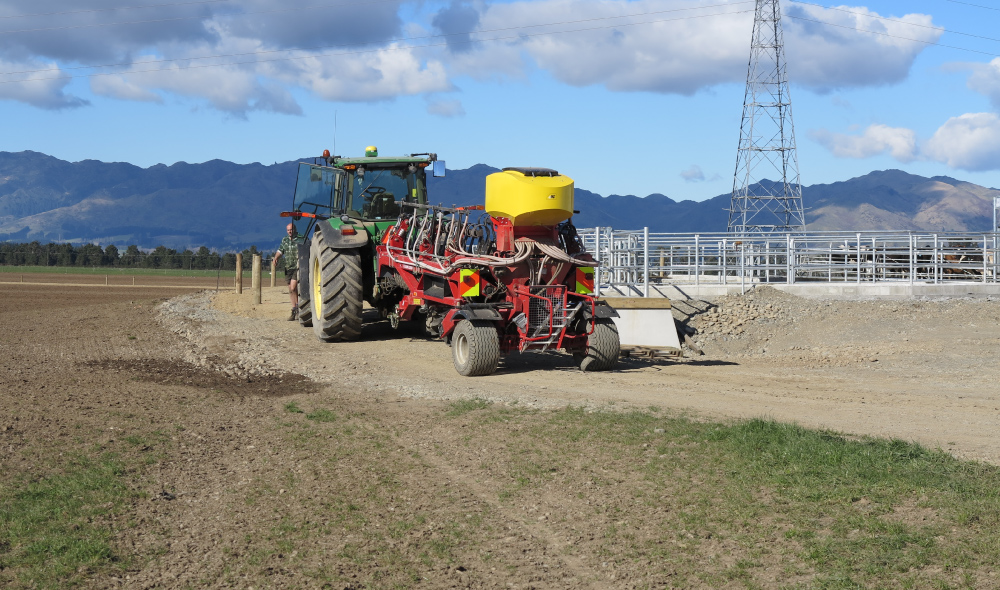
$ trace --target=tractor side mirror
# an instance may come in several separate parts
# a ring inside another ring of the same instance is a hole
[[[446,169],[445,162],[441,160],[437,160],[432,163],[432,173],[433,177],[445,177],[446,173]]]

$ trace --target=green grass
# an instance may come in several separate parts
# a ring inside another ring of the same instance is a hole
[[[472,412],[482,428],[473,430],[481,438],[468,443],[473,448],[501,439],[494,428],[506,422],[519,426],[496,451],[491,478],[506,483],[498,489],[499,501],[513,506],[535,501],[542,489],[549,495],[555,485],[569,490],[567,497],[584,503],[594,528],[603,527],[595,552],[619,563],[652,560],[651,579],[675,581],[676,577],[656,578],[657,567],[694,585],[717,586],[736,581],[745,587],[771,587],[767,576],[777,568],[791,573],[782,588],[946,588],[989,587],[1000,543],[1000,467],[958,460],[943,452],[904,441],[870,438],[856,440],[834,433],[758,419],[725,424],[697,422],[645,413],[592,412],[576,409],[529,414],[464,402],[447,409],[446,416],[461,416]],[[702,554],[718,543],[728,548],[733,560],[727,567],[707,567]]]
[[[489,407],[491,403],[485,400],[478,398],[466,399],[456,401],[449,404],[448,407],[447,415],[453,417],[460,416],[477,410],[481,410]]]
[[[711,587],[796,589],[993,588],[1000,545],[1000,467],[958,460],[943,452],[900,440],[857,438],[760,419],[725,423],[697,422],[659,410],[647,412],[517,409],[479,399],[454,402],[415,430],[372,411],[358,412],[334,399],[322,399],[301,408],[294,402],[275,404],[275,428],[282,438],[281,452],[295,463],[274,463],[283,470],[241,489],[246,505],[274,513],[227,562],[224,578],[236,586],[243,575],[255,580],[266,567],[300,568],[318,586],[411,587],[430,572],[452,571],[459,564],[482,579],[513,566],[502,539],[518,535],[574,539],[560,550],[583,562],[594,587],[614,587],[626,579],[636,587]],[[142,461],[160,452],[171,436],[157,432],[121,435],[116,452],[64,460],[48,475],[5,480],[0,490],[0,586],[58,588],[99,583],[145,557],[116,554],[114,531],[134,498]],[[421,488],[436,455],[446,467],[459,464],[482,488],[473,494],[460,479],[439,488]],[[601,577],[616,569],[629,574],[617,580]],[[293,503],[302,509],[285,513],[282,506]]]
[[[123,507],[133,496],[123,477],[125,466],[114,454],[104,454],[96,458],[79,457],[72,461],[63,472],[38,479],[22,479],[0,489],[0,586],[15,579],[22,586],[42,588],[61,588],[78,584],[95,572],[123,568],[127,565],[115,552],[112,545],[113,533],[106,523],[106,518]]]
[[[336,414],[326,409],[321,408],[313,411],[306,414],[306,418],[318,422],[335,422],[337,418]]]

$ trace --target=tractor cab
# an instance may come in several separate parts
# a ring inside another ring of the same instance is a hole
[[[331,226],[338,227],[342,224],[360,222],[373,236],[377,236],[396,221],[401,212],[401,205],[405,203],[427,204],[426,168],[431,168],[434,176],[444,176],[444,162],[437,160],[436,154],[414,154],[402,157],[379,157],[376,147],[368,146],[364,157],[346,158],[330,156],[328,151],[311,163],[300,163],[297,177],[292,210],[288,215],[292,217],[299,235],[304,237],[309,235],[317,220],[328,220]]]
[[[375,221],[396,220],[400,213],[402,203],[427,204],[426,178],[423,169],[411,164],[371,162],[365,163],[345,164],[346,181],[338,203],[348,216],[364,221]]]

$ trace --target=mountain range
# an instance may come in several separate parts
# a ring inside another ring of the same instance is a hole
[[[225,251],[239,250],[253,244],[266,249],[279,242],[285,222],[277,214],[290,207],[298,162],[237,164],[219,160],[196,164],[180,163],[143,168],[126,163],[108,163],[92,160],[69,162],[36,152],[0,152],[0,241],[136,244],[145,249],[161,245],[177,249],[204,246]],[[802,187],[808,230],[853,230],[990,231],[994,197],[1000,196],[1000,191],[947,177],[926,178],[897,170],[882,170],[841,182]],[[675,200],[663,194],[602,196],[577,187],[574,223],[579,227],[609,226],[618,229],[640,229],[646,225],[654,232],[718,232],[726,230],[730,197],[728,193],[701,201]],[[486,176],[499,169],[480,164],[428,180],[432,202],[450,205],[482,205]]]

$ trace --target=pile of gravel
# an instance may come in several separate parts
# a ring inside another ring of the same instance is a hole
[[[771,324],[793,322],[803,303],[800,298],[786,294],[770,287],[762,287],[743,295],[727,295],[706,304],[703,312],[694,316],[688,321],[688,325],[696,330],[701,339],[722,337],[739,339],[745,337],[762,324]]]

